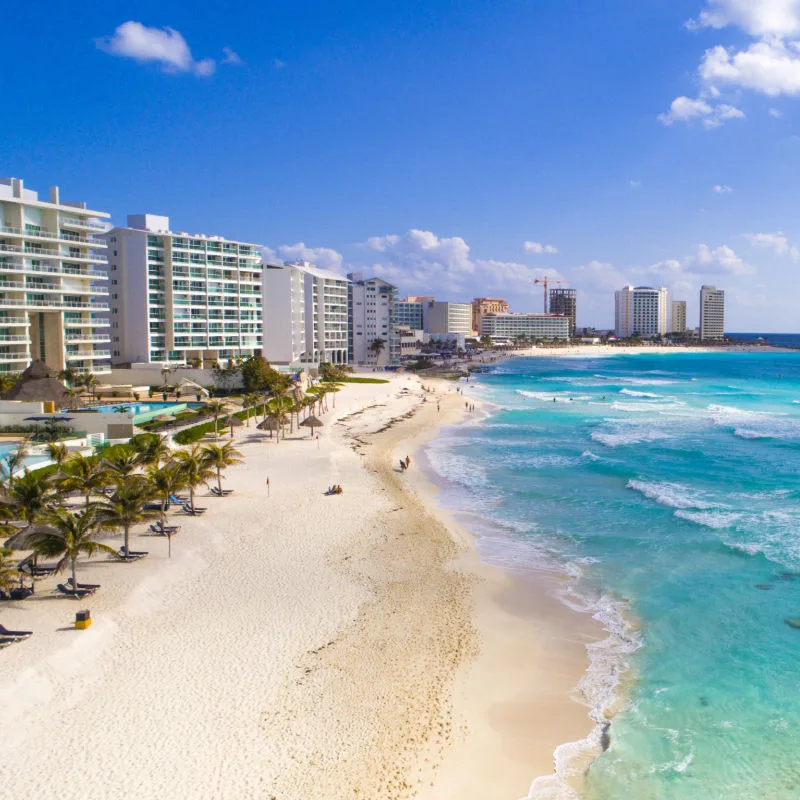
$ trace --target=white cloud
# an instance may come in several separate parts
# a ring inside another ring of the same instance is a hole
[[[770,108],[768,112],[770,116],[776,119],[779,119],[783,117],[783,112],[779,110],[774,108]]]
[[[310,248],[303,242],[299,242],[293,245],[283,245],[275,249],[266,247],[262,249],[262,256],[267,263],[273,263],[281,261],[288,261],[305,260],[316,266],[343,274],[345,270],[343,264],[343,255],[333,249],[324,247]]]
[[[778,39],[771,39],[757,42],[742,50],[717,46],[707,51],[699,68],[699,74],[702,80],[709,84],[727,84],[737,88],[751,89],[772,97],[784,94],[795,95],[800,91],[800,43],[793,41],[786,42]]]
[[[542,244],[538,242],[530,241],[524,241],[523,248],[526,253],[537,254],[557,254],[559,251],[555,246]]]
[[[702,11],[697,21],[691,19],[686,25],[694,29],[704,27],[719,29],[732,25],[740,28],[753,37],[764,37],[771,36],[784,37],[800,34],[800,0],[707,0],[708,9]]]
[[[240,66],[244,64],[243,59],[235,51],[228,47],[223,47],[223,54],[222,63],[236,66]]]
[[[747,264],[728,246],[724,245],[713,249],[705,244],[699,244],[697,248],[695,255],[685,260],[684,264],[688,272],[699,274],[713,275],[717,274],[738,275],[752,274],[755,270]]]
[[[95,40],[98,48],[113,55],[132,59],[140,63],[155,63],[161,65],[162,71],[170,73],[189,72],[205,78],[215,72],[216,62],[210,58],[195,60],[186,41],[179,32],[169,27],[162,29],[148,27],[136,21],[127,21],[117,27],[113,35],[109,38]]]
[[[286,66],[285,62],[279,59],[275,58],[274,60],[273,58],[273,66],[277,69],[282,69]]]
[[[630,283],[630,278],[611,263],[597,260],[593,260],[572,270],[571,275],[573,281],[583,292],[608,294]]]
[[[641,188],[642,184],[642,180],[629,180],[629,184],[630,188],[636,189]]]
[[[738,118],[744,118],[745,114],[740,109],[728,104],[722,104],[712,105],[702,98],[694,99],[681,95],[672,102],[669,112],[660,114],[657,118],[666,126],[670,126],[677,122],[685,122],[700,121],[704,127],[710,129],[718,127],[725,121]]]
[[[786,256],[790,258],[794,261],[800,261],[800,248],[791,244],[788,239],[781,231],[773,233],[744,234],[744,237],[752,246],[771,250],[780,256]]]
[[[720,194],[729,194],[734,192],[733,188],[727,185],[716,185],[712,188],[714,192]]]

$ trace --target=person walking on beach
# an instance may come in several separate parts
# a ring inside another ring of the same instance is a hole
[[[410,456],[407,455],[405,461],[406,469],[410,468],[410,462],[411,464]]]
[[[407,466],[404,460],[400,458],[400,469],[401,473],[406,471]]]

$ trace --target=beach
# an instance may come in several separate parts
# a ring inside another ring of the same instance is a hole
[[[50,593],[54,579],[39,582],[35,598],[4,604],[2,621],[8,628],[34,630],[32,639],[4,651],[0,679],[0,779],[17,796],[73,798],[85,797],[302,798],[524,798],[534,778],[552,773],[555,747],[585,737],[593,725],[573,691],[587,667],[586,645],[603,636],[600,626],[561,605],[554,595],[562,577],[541,575],[535,582],[480,563],[471,535],[436,502],[436,489],[422,469],[417,453],[444,426],[464,421],[465,401],[452,382],[428,382],[437,394],[422,394],[418,378],[401,375],[384,384],[348,384],[330,403],[319,439],[270,441],[267,435],[244,427],[235,436],[245,461],[225,473],[230,498],[202,497],[209,511],[201,518],[183,518],[169,558],[164,538],[136,535],[131,546],[151,555],[131,565],[94,558],[81,569],[81,579],[103,585],[94,597],[79,603]],[[94,622],[86,632],[72,629],[74,612],[89,606]],[[409,454],[412,468],[401,474],[398,461]],[[342,484],[343,495],[325,496],[331,484]]]

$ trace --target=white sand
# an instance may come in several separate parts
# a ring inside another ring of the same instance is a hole
[[[131,547],[151,551],[148,558],[130,565],[96,559],[81,568],[79,580],[103,584],[95,596],[81,603],[51,593],[55,579],[39,582],[35,599],[3,604],[0,621],[9,628],[34,630],[34,637],[0,652],[0,794],[11,797],[72,798],[207,798],[305,800],[403,798],[519,798],[535,776],[551,770],[553,749],[560,743],[581,738],[590,727],[585,710],[566,696],[586,666],[584,644],[598,632],[548,598],[545,586],[520,586],[502,572],[479,564],[468,536],[432,506],[431,490],[415,467],[404,477],[394,473],[396,460],[435,434],[437,425],[461,417],[463,401],[450,384],[440,384],[441,414],[432,402],[421,405],[418,380],[399,375],[388,385],[351,385],[336,396],[337,409],[326,414],[320,440],[273,442],[245,427],[236,432],[246,462],[228,470],[229,499],[201,498],[209,513],[199,518],[175,517],[183,526],[168,561],[166,539],[136,536]],[[86,632],[70,627],[76,608],[91,607],[94,623]],[[344,485],[343,496],[322,496],[332,482]]]

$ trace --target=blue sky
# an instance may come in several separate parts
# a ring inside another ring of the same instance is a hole
[[[796,106],[800,83],[800,0],[507,0],[447,2],[297,2],[182,3],[162,2],[51,4],[44,16],[36,4],[6,4],[0,91],[7,114],[0,130],[0,174],[17,176],[42,193],[57,183],[66,199],[83,199],[123,224],[127,214],[145,211],[170,215],[173,227],[264,243],[275,258],[307,257],[323,266],[381,274],[405,291],[465,300],[477,295],[508,296],[514,310],[539,310],[542,296],[531,280],[546,273],[569,280],[579,292],[579,324],[605,326],[613,324],[612,290],[626,283],[667,285],[695,317],[699,285],[712,282],[728,290],[728,330],[800,330],[800,226],[796,185],[800,156]]]

